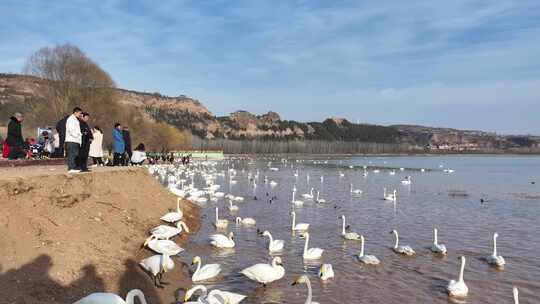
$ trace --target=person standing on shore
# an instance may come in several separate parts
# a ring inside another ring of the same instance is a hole
[[[123,127],[122,133],[124,141],[125,147],[125,154],[126,152],[127,156],[128,157],[124,156],[125,159],[124,164],[125,166],[129,165],[132,155],[132,150],[130,133],[129,129],[126,125],[125,127]]]
[[[26,154],[25,149],[25,143],[24,139],[22,135],[22,122],[24,118],[22,114],[17,112],[11,117],[8,126],[8,131],[7,135],[6,142],[9,148],[9,152],[8,159],[12,160],[21,158],[25,158]]]
[[[83,112],[79,120],[82,137],[82,141],[81,146],[78,157],[78,166],[82,172],[86,172],[90,171],[88,168],[88,159],[90,147],[91,143],[93,139],[92,133],[88,125],[88,121],[90,117],[90,114],[86,112]]]
[[[113,140],[113,150],[114,154],[113,159],[113,166],[117,166],[122,165],[124,161],[125,145],[125,144],[122,132],[122,127],[120,123],[116,123],[113,130],[112,134]]]
[[[103,134],[100,129],[99,126],[95,126],[92,130],[93,140],[90,145],[89,156],[92,158],[93,162],[93,166],[102,166],[104,165],[102,157],[103,157],[103,150],[102,146],[103,140]]]
[[[65,150],[67,158],[68,173],[77,173],[81,171],[77,166],[77,159],[82,142],[82,136],[80,123],[79,118],[83,110],[78,107],[74,107],[72,114],[68,118],[66,122],[65,135]]]
[[[56,129],[58,133],[59,141],[58,146],[59,144],[59,148],[58,151],[55,151],[56,155],[56,157],[63,158],[65,155],[65,145],[66,131],[66,127],[67,119],[72,115],[67,115],[59,121],[58,121],[56,125]]]

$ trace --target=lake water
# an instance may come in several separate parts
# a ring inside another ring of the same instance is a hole
[[[416,157],[360,157],[287,159],[286,163],[275,157],[271,165],[280,171],[268,171],[269,158],[231,159],[221,162],[216,168],[227,173],[216,180],[223,192],[246,197],[245,203],[236,203],[241,210],[230,215],[225,200],[203,204],[202,229],[194,236],[180,259],[189,263],[194,255],[200,255],[204,263],[220,263],[223,274],[206,286],[245,294],[249,297],[242,303],[304,303],[307,293],[305,285],[290,286],[298,275],[307,274],[313,285],[313,300],[322,303],[450,303],[445,290],[448,281],[458,277],[460,255],[466,256],[465,281],[469,288],[469,295],[463,303],[512,303],[512,286],[519,287],[521,303],[539,303],[540,277],[540,157],[528,156],[420,156]],[[267,250],[267,239],[257,235],[256,228],[270,231],[274,237],[285,241],[285,249],[281,255],[287,275],[281,280],[270,284],[265,288],[241,275],[239,271],[256,263],[265,263],[271,260]],[[215,205],[220,207],[221,215],[231,221],[227,230],[235,233],[236,248],[232,252],[214,249],[209,245],[208,236],[216,232],[213,224]],[[310,247],[319,247],[325,250],[321,261],[304,263],[302,256],[304,239],[291,233],[291,209],[296,211],[298,221],[310,223]],[[358,241],[344,241],[340,236],[341,222],[337,217],[346,214],[351,230],[363,234],[366,239],[366,253],[375,255],[382,261],[380,266],[364,266],[356,260],[360,245]],[[321,191],[321,195],[328,203],[320,204],[307,201],[303,207],[294,207],[290,204],[293,184],[297,186],[299,194],[308,193],[311,187]],[[503,271],[492,268],[483,259],[492,252],[492,235],[498,231],[498,252],[505,257],[507,264]],[[389,233],[393,228],[400,232],[400,244],[413,246],[417,253],[416,257],[402,257],[392,252],[393,236]],[[439,229],[439,243],[445,243],[450,253],[445,257],[436,256],[429,251],[434,226]],[[317,274],[320,263],[332,263],[336,277],[322,284]],[[239,227],[232,222],[236,216],[256,218],[257,228]],[[397,190],[397,203],[393,203],[382,199],[384,187]],[[227,168],[237,168],[236,185],[229,185]],[[258,168],[260,174],[256,189],[248,180],[248,173],[254,174]],[[357,188],[363,190],[363,194],[354,197],[349,191],[351,182]],[[407,175],[412,176],[412,185],[404,186],[399,182]],[[273,188],[264,183],[264,176],[279,183]],[[406,168],[395,175],[389,175],[391,168]],[[363,178],[363,165],[368,165],[368,176]],[[279,199],[270,204],[266,193]],[[444,173],[443,168],[455,169],[454,173]],[[202,178],[195,184],[202,188]],[[380,173],[373,173],[374,168],[380,168]],[[298,168],[298,179],[293,175]]]

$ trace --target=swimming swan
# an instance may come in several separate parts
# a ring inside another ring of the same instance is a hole
[[[192,265],[197,264],[197,267],[195,271],[192,276],[192,281],[195,282],[207,280],[212,278],[218,275],[221,271],[221,266],[218,264],[207,264],[203,266],[201,266],[202,261],[200,257],[196,256],[197,257],[194,257],[192,261]]]
[[[184,298],[184,303],[202,303],[215,304],[219,303],[226,304],[235,304],[239,303],[247,297],[237,293],[228,292],[217,289],[212,290],[209,294],[206,287],[202,285],[196,285],[187,291]],[[201,290],[202,292],[197,302],[187,302],[193,295],[197,290]]]
[[[395,237],[395,243],[393,249],[396,253],[405,255],[410,256],[415,255],[415,251],[409,246],[399,246],[399,236],[397,231],[395,230],[393,230],[389,233],[393,233]]]
[[[334,273],[333,268],[331,264],[323,264],[320,268],[318,273],[321,280],[325,281],[331,278],[334,278]]]
[[[239,210],[239,207],[235,205],[234,206],[232,200],[229,200],[229,204],[228,208],[230,212],[235,212]]]
[[[303,258],[306,259],[310,260],[315,259],[319,259],[321,258],[324,251],[323,249],[319,248],[308,248],[309,244],[309,239],[310,237],[309,232],[302,233],[305,240],[303,255]]]
[[[292,199],[291,203],[292,203],[296,206],[301,206],[305,203],[303,201],[299,200],[297,200],[295,199],[296,189],[293,189]]]
[[[218,229],[223,229],[227,227],[228,225],[228,220],[224,219],[219,219],[219,209],[217,206],[215,209],[215,221],[214,226]]]
[[[262,263],[254,265],[244,269],[240,273],[252,280],[263,284],[264,285],[280,279],[285,275],[285,270],[282,265],[282,261],[280,257],[273,257],[271,264],[266,264]]]
[[[177,210],[174,212],[170,212],[162,216],[160,219],[166,222],[173,223],[174,223],[181,220],[183,216],[183,213],[180,208],[180,200],[181,202],[182,198],[177,198]]]
[[[247,218],[236,217],[235,222],[236,220],[236,224],[241,224],[247,226],[251,226],[256,225],[256,220],[252,218],[246,217]]]
[[[433,232],[433,236],[434,238],[433,243],[431,249],[432,252],[441,254],[445,255],[447,254],[447,250],[445,245],[443,244],[438,244],[438,232],[437,228],[434,228]]]
[[[296,214],[293,210],[291,213],[292,219],[292,230],[295,231],[305,231],[309,229],[309,224],[305,223],[300,223],[296,224]]]
[[[461,259],[461,266],[459,276],[459,281],[451,280],[449,283],[447,287],[447,291],[449,295],[449,296],[454,297],[463,298],[467,296],[468,292],[468,288],[463,279],[465,264],[466,261],[464,256],[462,256]]]
[[[314,188],[311,188],[310,193],[308,194],[302,194],[302,196],[304,199],[311,200],[314,198],[313,193]]]
[[[314,200],[318,203],[326,203],[326,200],[322,198],[320,198],[320,191],[317,191],[317,193],[316,200]]]
[[[384,200],[393,201],[395,202],[397,198],[397,191],[394,189],[393,193],[387,194],[386,188],[384,188],[384,192],[383,196]]]
[[[170,256],[173,256],[178,254],[183,251],[185,250],[179,246],[174,242],[169,240],[160,240],[154,235],[152,235],[146,239],[142,247],[147,247],[154,251],[155,252],[162,254],[166,254]]]
[[[282,240],[274,240],[272,236],[269,231],[264,231],[262,235],[264,236],[268,236],[269,238],[269,242],[268,249],[270,253],[279,252],[283,250],[284,246],[284,241]]]
[[[505,264],[505,260],[503,256],[497,255],[497,244],[496,242],[498,237],[498,233],[494,233],[493,238],[493,251],[492,255],[488,256],[487,259],[488,264],[498,267],[503,267]]]
[[[162,287],[162,278],[163,274],[170,270],[174,269],[174,262],[166,253],[161,255],[154,255],[145,259],[141,260],[139,264],[143,269],[152,274],[154,279],[154,283],[156,287]]]
[[[166,225],[160,225],[154,228],[150,231],[151,235],[155,235],[158,239],[162,239],[167,240],[179,234],[184,230],[188,233],[190,232],[189,229],[186,224],[182,221],[178,221],[176,224],[176,227],[174,227]]]
[[[234,236],[233,232],[230,232],[228,236],[228,237],[222,234],[218,234],[210,235],[210,242],[214,247],[221,248],[233,248],[235,247]]]
[[[147,304],[146,300],[142,291],[138,289],[133,289],[127,293],[125,301],[117,295],[112,293],[93,293],[81,299],[73,304],[135,304],[134,298],[138,298],[141,304]]]
[[[340,217],[342,221],[342,232],[341,234],[344,239],[349,240],[358,240],[360,239],[360,235],[358,233],[352,232],[346,232],[346,220],[344,215],[343,215]]]
[[[312,291],[311,284],[309,279],[306,275],[302,275],[293,282],[292,285],[302,284],[306,284],[306,285],[308,289],[308,295],[306,300],[304,304],[320,304],[317,302],[313,302],[312,299]]]
[[[353,189],[353,185],[351,182],[350,187],[350,193],[353,194],[362,194],[363,192],[362,190],[358,189]]]
[[[363,263],[365,264],[376,265],[380,264],[380,262],[378,258],[376,256],[372,255],[364,255],[364,245],[365,241],[363,235],[360,236],[361,244],[361,248],[360,252],[358,256],[358,260]]]

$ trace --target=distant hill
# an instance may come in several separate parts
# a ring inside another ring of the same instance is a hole
[[[282,119],[278,113],[273,112],[257,115],[244,111],[237,111],[227,116],[217,117],[198,100],[183,95],[175,97],[164,96],[160,94],[117,89],[118,102],[137,110],[149,120],[166,123],[179,129],[188,131],[196,137],[209,142],[213,140],[229,140],[240,141],[247,140],[270,141],[312,141],[353,143],[354,142],[408,145],[411,149],[437,151],[475,151],[540,148],[540,138],[532,136],[502,136],[488,132],[439,128],[411,125],[398,125],[386,126],[350,123],[346,118],[332,117],[320,122],[300,122]],[[39,78],[21,75],[0,74],[0,128],[14,111],[25,111],[25,101],[38,96],[42,83]]]

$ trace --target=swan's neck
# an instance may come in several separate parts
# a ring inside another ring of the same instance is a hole
[[[269,242],[269,251],[271,247],[273,242],[273,238],[271,234],[269,233],[268,232]]]
[[[362,257],[364,256],[364,240],[365,239],[361,238],[361,247],[359,256]]]
[[[305,304],[311,304],[312,302],[312,289],[311,284],[308,278],[306,281],[306,285],[308,289],[308,296],[306,300]]]
[[[296,201],[295,200],[295,191],[293,191],[292,198],[292,202]]]
[[[292,213],[292,224],[293,230],[295,227],[295,217],[296,217],[295,213]]]
[[[438,238],[437,231],[438,230],[434,229],[434,245],[437,245],[438,243]]]
[[[383,192],[384,190],[384,192],[383,196],[386,197],[387,196],[386,192],[386,188],[384,188]]]
[[[319,198],[319,193],[320,195],[319,191],[317,191],[317,195],[316,199],[318,202]]]
[[[394,248],[398,248],[399,242],[399,236],[397,232],[394,232],[395,239],[395,243]]]
[[[304,254],[307,252],[308,248],[309,238],[309,234],[306,234],[306,239],[304,247]]]
[[[497,256],[497,239],[494,235],[493,240],[493,256]]]
[[[201,261],[197,261],[197,267],[194,273],[195,274],[196,274],[200,271],[201,265]]]
[[[177,202],[177,213],[180,213],[180,200],[178,197]]]
[[[519,304],[519,294],[518,289],[514,287],[513,291],[514,303],[515,304]]]
[[[126,304],[133,304],[135,303],[134,300],[136,296],[138,298],[140,303],[143,304],[147,304],[146,300],[142,291],[137,289],[132,289],[134,290],[129,291],[127,295],[126,296]]]
[[[219,211],[217,210],[219,210],[216,206],[215,214],[216,220],[216,224],[219,220]]]
[[[346,218],[342,217],[342,235],[345,235],[346,233],[346,231],[345,227],[346,229],[346,224],[345,219]]]
[[[461,264],[460,272],[459,277],[459,282],[463,282],[464,280],[464,273],[465,263],[465,259],[462,259]]]

